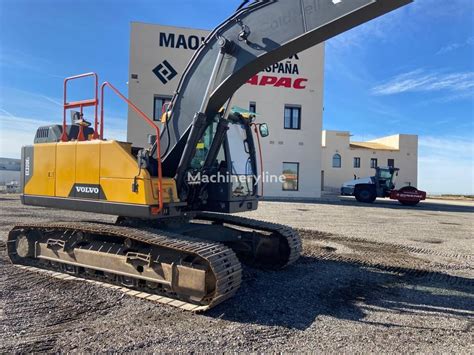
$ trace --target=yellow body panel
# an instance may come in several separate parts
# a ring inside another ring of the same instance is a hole
[[[101,143],[100,141],[86,141],[84,142],[76,142],[76,183],[91,184],[99,185],[100,176],[100,167],[101,157],[100,153]],[[64,143],[58,143],[59,146]]]
[[[137,175],[139,170],[137,165],[136,158],[131,155],[131,144],[125,143],[121,143],[114,141],[102,141],[100,145],[100,153],[101,157],[100,168],[100,177],[115,178],[133,177]],[[143,172],[140,177],[144,177]]]
[[[105,178],[100,178],[100,184],[102,188],[107,201],[114,202],[122,202],[134,204],[156,204],[156,200],[152,199],[147,199],[146,193],[142,193],[147,189],[145,189],[143,180],[138,180],[138,193],[133,192],[131,188],[133,183],[133,179],[123,178],[125,179],[117,178]]]
[[[45,143],[40,145],[35,145],[33,157],[34,161],[30,163],[32,176],[25,187],[24,191],[26,194],[30,194],[50,196],[55,196],[55,186],[56,156],[56,143]]]
[[[104,201],[127,204],[158,205],[158,181],[157,177],[151,178],[147,170],[141,169],[140,174],[136,159],[131,153],[131,144],[114,141],[95,141],[75,142],[42,143],[34,145],[32,176],[26,183],[24,190],[25,195],[32,195],[52,197],[70,197],[96,199],[100,199]],[[163,178],[163,203],[178,202],[175,180],[171,178]],[[80,193],[76,187],[88,187],[101,192],[88,196]],[[136,181],[137,189],[133,186]]]
[[[76,179],[76,142],[65,142],[67,143],[56,144],[56,177],[55,181],[56,191],[55,195],[59,197],[68,197],[75,183]]]

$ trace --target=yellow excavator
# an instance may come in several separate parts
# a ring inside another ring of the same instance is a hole
[[[15,225],[9,233],[7,247],[11,261],[30,269],[43,269],[130,288],[156,301],[191,311],[205,311],[236,294],[242,280],[242,263],[260,268],[281,269],[295,262],[301,254],[301,242],[297,233],[289,227],[231,215],[257,209],[259,196],[258,176],[260,137],[268,136],[268,126],[255,122],[255,115],[232,107],[232,95],[250,78],[267,67],[343,32],[409,3],[409,0],[258,0],[253,2],[246,1],[226,20],[212,31],[195,53],[181,77],[176,94],[164,112],[160,128],[108,81],[99,86],[98,75],[91,73],[66,78],[64,84],[63,123],[38,128],[33,145],[22,147],[22,204],[119,216],[115,224],[82,222],[35,223]],[[134,147],[130,143],[104,139],[104,89],[110,89],[126,102],[156,133],[150,136],[148,147]],[[69,82],[93,76],[95,96],[91,99],[69,102],[67,96]],[[96,110],[93,124],[84,119],[83,111],[88,106]],[[67,112],[72,112],[72,123],[66,120]],[[244,171],[237,171],[236,166],[245,166]]]

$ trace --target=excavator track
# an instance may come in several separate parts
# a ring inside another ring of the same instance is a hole
[[[16,225],[9,233],[7,247],[9,257],[14,264],[18,264],[25,269],[35,271],[41,269],[55,277],[65,279],[74,279],[78,278],[102,284],[112,284],[111,287],[135,296],[170,305],[187,311],[200,312],[205,311],[228,299],[234,295],[240,286],[242,275],[241,264],[233,251],[220,243],[200,240],[165,231],[153,229],[138,229],[107,224],[80,223],[45,223]],[[89,264],[83,262],[87,257],[91,258]],[[102,261],[106,267],[100,267]],[[149,249],[148,255],[144,250]]]
[[[267,232],[267,235],[261,235],[261,238],[269,238],[275,242],[283,240],[285,241],[287,245],[286,252],[281,255],[280,260],[274,260],[274,264],[269,266],[275,268],[284,268],[294,263],[300,257],[302,250],[302,243],[298,232],[289,226],[268,222],[232,215],[208,212],[203,212],[196,215],[195,219],[209,221],[215,224],[223,224],[231,226],[235,226],[254,230]],[[258,260],[255,261],[258,265]]]

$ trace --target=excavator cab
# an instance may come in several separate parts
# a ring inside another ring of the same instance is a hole
[[[184,188],[182,194],[186,199],[190,207],[194,210],[202,210],[218,212],[238,212],[257,208],[257,165],[256,153],[257,149],[252,128],[256,115],[233,107],[226,117],[224,112],[218,114],[213,122],[209,123],[202,136],[197,142],[195,151],[183,181]],[[259,130],[256,130],[255,134],[259,134]]]

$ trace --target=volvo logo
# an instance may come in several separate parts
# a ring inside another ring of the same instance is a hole
[[[100,185],[92,184],[75,184],[71,190],[69,196],[70,197],[80,198],[87,199],[106,199],[106,197]]]
[[[99,190],[100,191],[98,187],[90,187],[80,186],[76,186],[76,191],[80,193],[95,194],[99,194]]]
[[[165,83],[165,85],[175,77],[176,77],[177,73],[177,72],[167,60],[165,60],[152,70],[154,71],[153,72],[164,85]]]

